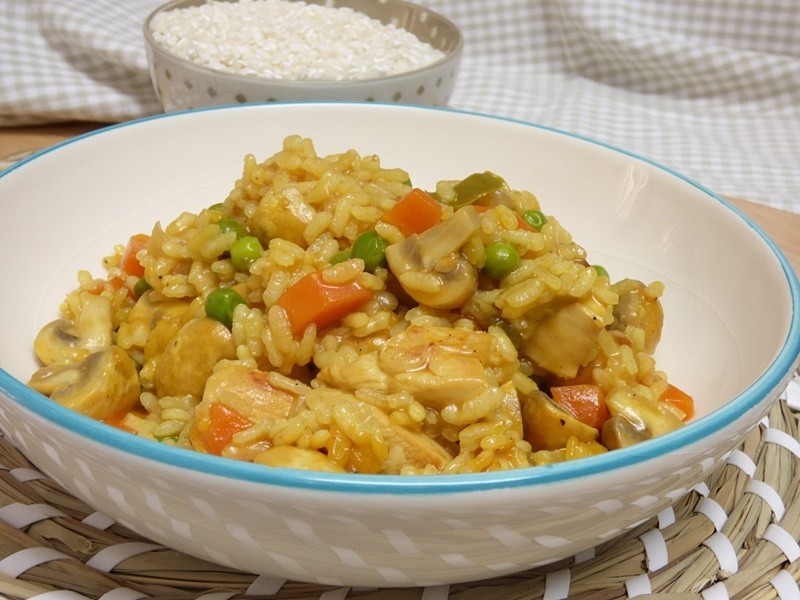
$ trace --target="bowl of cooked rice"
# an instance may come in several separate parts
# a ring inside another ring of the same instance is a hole
[[[600,142],[534,124],[447,109],[392,104],[331,102],[229,106],[167,114],[101,129],[41,153],[0,174],[0,195],[6,206],[0,232],[7,253],[0,270],[8,288],[0,318],[0,429],[39,469],[81,500],[147,539],[222,565],[277,578],[342,586],[399,587],[456,583],[506,575],[588,552],[666,511],[721,467],[785,389],[800,356],[800,284],[783,254],[758,226],[714,193],[661,165]]]
[[[464,43],[459,28],[443,15],[404,0],[359,1],[354,0],[172,0],[150,13],[144,24],[144,38],[153,87],[165,112],[216,105],[284,101],[366,101],[443,106],[448,102],[455,83]]]

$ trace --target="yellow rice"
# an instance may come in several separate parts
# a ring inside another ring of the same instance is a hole
[[[618,298],[610,282],[587,262],[587,253],[551,215],[540,231],[519,228],[518,212],[541,208],[531,192],[509,191],[515,206],[499,205],[482,212],[478,229],[459,250],[478,271],[484,266],[486,245],[496,240],[512,244],[523,258],[519,266],[495,286],[481,286],[461,311],[446,310],[411,304],[396,294],[390,271],[384,267],[366,273],[363,261],[350,260],[331,265],[333,257],[365,231],[374,230],[391,245],[405,238],[397,227],[380,219],[411,188],[406,170],[383,167],[377,157],[350,150],[330,156],[318,156],[311,140],[291,135],[276,154],[261,162],[245,156],[242,174],[220,206],[181,214],[163,226],[156,224],[146,251],[140,254],[152,300],[185,302],[188,316],[203,317],[203,299],[216,288],[233,287],[247,301],[234,310],[230,331],[236,353],[214,365],[214,373],[237,365],[264,373],[271,387],[301,399],[301,408],[284,420],[267,416],[234,433],[221,454],[235,459],[254,460],[269,448],[286,447],[313,451],[334,468],[352,472],[420,474],[470,472],[521,468],[604,452],[602,445],[569,438],[561,448],[536,450],[524,435],[516,412],[522,400],[540,392],[540,369],[519,351],[507,328],[490,323],[499,318],[525,338],[535,330],[544,309],[576,301],[601,325],[590,359],[592,383],[608,395],[629,392],[659,406],[668,384],[645,345],[645,333],[635,325],[622,332],[609,330]],[[94,280],[87,272],[78,273],[78,288],[65,299],[61,308],[65,319],[77,321],[88,295],[101,295],[110,301],[115,342],[140,364],[141,404],[123,419],[121,425],[138,435],[192,449],[197,407],[203,399],[189,395],[158,397],[155,382],[160,354],[148,355],[150,324],[129,319],[133,305],[128,291],[137,281],[121,271],[122,244],[104,262],[108,277]],[[408,389],[389,388],[372,355],[412,325],[486,334],[492,340],[491,353],[482,364],[487,385],[462,402],[436,406],[415,398],[414,386],[436,386],[436,374],[408,372],[391,380],[408,382]],[[286,311],[278,302],[287,289],[306,275],[320,271],[325,282],[332,285],[355,282],[372,292],[371,299],[333,325],[319,331],[312,325],[296,336]],[[244,272],[233,265],[228,253],[238,237],[233,231],[221,232],[218,222],[233,217],[264,242],[265,252]],[[387,433],[401,430],[427,436],[448,452],[440,463],[412,463],[408,449]],[[402,286],[436,292],[435,276],[413,272],[398,277]],[[443,220],[452,215],[453,182],[443,181],[435,189],[443,205]],[[653,300],[664,292],[657,281],[646,288]],[[286,215],[303,214],[300,222]]]

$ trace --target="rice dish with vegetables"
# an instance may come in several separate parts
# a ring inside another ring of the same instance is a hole
[[[262,465],[340,472],[402,474],[468,473],[528,467],[584,457],[635,444],[681,427],[693,414],[693,399],[657,369],[653,354],[661,336],[663,284],[613,277],[590,257],[530,191],[513,190],[500,174],[481,172],[438,182],[433,190],[414,188],[408,172],[382,165],[378,157],[351,150],[327,156],[318,155],[311,139],[290,135],[276,154],[261,162],[247,155],[242,174],[222,202],[131,237],[104,260],[105,277],[79,272],[77,288],[62,302],[62,317],[42,328],[33,345],[42,366],[28,384],[57,402],[99,420],[162,443]]]

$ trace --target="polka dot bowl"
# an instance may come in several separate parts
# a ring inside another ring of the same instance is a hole
[[[323,5],[328,7],[353,9],[384,24],[390,24],[414,34],[419,40],[444,53],[444,58],[421,68],[393,75],[366,79],[327,80],[319,79],[285,79],[246,75],[209,68],[178,56],[157,42],[152,31],[152,22],[158,13],[202,5],[205,0],[173,0],[153,11],[144,22],[144,37],[151,78],[157,96],[165,112],[218,105],[294,101],[361,101],[443,106],[447,104],[455,84],[463,47],[462,35],[455,24],[440,14],[403,0],[377,0],[369,2],[358,0],[307,0],[307,4]]]
[[[440,108],[378,103],[313,102],[228,106],[169,113],[100,130],[34,156],[0,173],[0,196],[6,209],[0,227],[7,259],[0,262],[0,279],[7,284],[0,320],[0,429],[44,473],[96,509],[154,542],[252,573],[337,586],[389,587],[443,584],[497,577],[580,555],[662,513],[720,468],[786,387],[800,355],[800,284],[787,260],[759,228],[714,194],[666,169],[618,149],[541,126]],[[687,426],[669,434],[602,455],[542,467],[474,474],[415,476],[337,474],[275,468],[185,450],[132,435],[69,410],[24,385],[37,366],[32,347],[37,331],[55,317],[80,268],[100,274],[102,257],[131,234],[224,199],[242,172],[242,158],[249,153],[262,159],[272,155],[292,133],[308,136],[322,156],[352,148],[363,155],[376,154],[384,166],[403,168],[423,190],[470,172],[489,170],[503,175],[512,187],[530,190],[611,274],[665,282],[663,335],[656,356],[660,368],[696,398],[697,415]]]

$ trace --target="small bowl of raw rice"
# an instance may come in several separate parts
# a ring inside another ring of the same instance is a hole
[[[152,83],[165,112],[228,104],[310,101],[357,101],[446,106],[454,87],[463,47],[463,38],[457,26],[447,18],[431,10],[403,0],[304,0],[172,0],[150,13],[144,24],[144,36]]]

